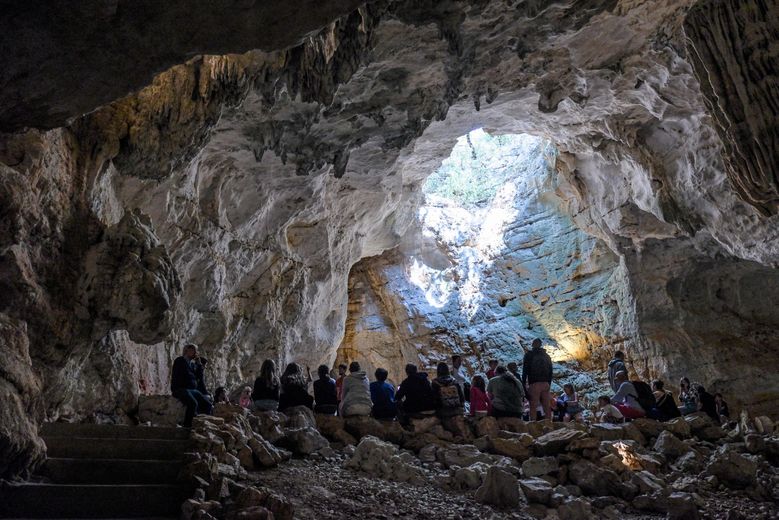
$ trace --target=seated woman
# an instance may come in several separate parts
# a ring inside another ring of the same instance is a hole
[[[614,380],[618,389],[615,395],[611,398],[611,402],[621,413],[627,420],[645,417],[646,413],[644,409],[638,401],[638,392],[633,384],[627,379],[627,372],[621,371],[615,375]]]
[[[318,366],[318,373],[319,379],[313,383],[314,391],[314,411],[321,414],[334,415],[337,411],[337,406],[338,402],[337,395],[336,382],[329,374],[329,368],[325,365]]]
[[[252,388],[246,385],[242,391],[239,397],[239,405],[244,408],[250,409],[253,403],[251,398]]]
[[[655,407],[651,410],[649,416],[659,421],[667,421],[681,415],[680,411],[672,394],[664,390],[664,383],[660,380],[655,380],[652,384],[653,393],[656,401]]]
[[[725,402],[721,393],[714,393],[716,409],[718,415],[720,419],[721,424],[727,424],[729,421],[729,408],[727,403]]]
[[[485,380],[482,376],[477,375],[472,378],[470,390],[470,416],[486,416],[489,412],[491,408],[491,404],[490,399],[487,393]]]
[[[379,367],[375,372],[376,381],[370,383],[370,395],[372,403],[372,408],[371,415],[377,419],[394,419],[397,414],[397,408],[395,400],[395,390],[393,386],[386,382],[388,375],[388,370]]]
[[[372,404],[369,383],[366,373],[362,371],[358,362],[351,362],[349,366],[349,375],[345,377],[342,392],[342,399],[340,405],[340,415],[344,416],[365,415],[370,415],[372,408]]]
[[[214,393],[214,404],[218,404],[221,403],[226,404],[230,404],[230,403],[225,387],[217,387]]]
[[[698,398],[687,377],[683,377],[680,381],[680,392],[678,397],[680,405],[679,408],[681,414],[686,415],[694,413],[698,411]]]
[[[281,391],[278,408],[280,412],[296,406],[304,406],[312,409],[313,398],[308,392],[308,387],[309,379],[303,373],[302,367],[295,362],[288,364],[281,378]]]
[[[274,361],[266,358],[261,367],[259,376],[255,380],[251,397],[254,402],[255,408],[260,411],[274,411],[278,409],[279,404],[281,384],[276,365]]]
[[[524,391],[521,382],[515,377],[503,366],[496,367],[496,376],[490,380],[487,386],[488,393],[491,400],[492,408],[491,414],[496,417],[511,417],[522,418],[523,412]]]
[[[558,414],[562,421],[567,422],[572,420],[581,419],[581,415],[582,409],[579,403],[578,396],[572,384],[565,384],[563,387],[563,394],[557,401]]]

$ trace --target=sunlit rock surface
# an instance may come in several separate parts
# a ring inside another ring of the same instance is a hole
[[[168,364],[185,340],[197,342],[212,361],[209,381],[231,385],[251,379],[265,357],[314,365],[334,361],[347,319],[349,273],[354,263],[401,245],[422,201],[421,184],[465,133],[481,126],[493,134],[528,133],[549,137],[558,148],[555,195],[576,226],[592,238],[580,239],[585,257],[605,245],[601,257],[618,266],[620,298],[591,313],[578,309],[583,321],[598,333],[585,346],[601,362],[620,334],[632,368],[644,377],[660,375],[673,381],[684,373],[728,395],[732,404],[777,411],[779,380],[774,370],[779,314],[771,303],[779,298],[779,228],[775,211],[776,180],[770,94],[776,81],[776,54],[768,44],[779,20],[776,2],[743,2],[733,28],[721,13],[698,1],[621,2],[590,0],[573,4],[546,2],[371,3],[336,20],[293,48],[194,58],[157,76],[149,86],[56,129],[3,135],[0,139],[0,317],[13,338],[0,342],[0,357],[16,361],[0,371],[1,409],[15,418],[12,428],[0,430],[0,454],[15,462],[1,471],[14,474],[40,457],[34,425],[44,417],[130,414],[137,393],[165,390]],[[738,57],[704,50],[699,29],[718,27],[715,41],[733,49],[754,49],[742,75],[733,73]],[[89,88],[115,82],[115,70],[102,68]],[[518,285],[505,309],[518,311],[523,299]],[[723,129],[724,117],[740,123],[737,139]],[[716,83],[701,86],[711,70],[726,71]],[[743,91],[739,104],[713,105],[713,99],[728,99]],[[40,86],[58,82],[41,68]]]

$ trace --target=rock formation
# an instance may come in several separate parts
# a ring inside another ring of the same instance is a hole
[[[401,244],[422,201],[421,184],[451,150],[457,138],[480,126],[492,134],[527,133],[551,138],[560,153],[555,166],[560,208],[582,232],[601,241],[620,272],[619,328],[590,334],[628,334],[621,343],[633,368],[644,377],[688,375],[730,395],[732,403],[774,413],[779,405],[779,379],[774,372],[779,314],[772,303],[779,297],[776,149],[777,1],[583,1],[569,4],[545,0],[500,1],[416,3],[399,1],[318,5],[260,38],[253,13],[267,9],[283,17],[286,8],[251,2],[221,9],[197,42],[189,38],[211,9],[164,23],[182,8],[175,1],[137,21],[126,2],[89,2],[72,15],[90,24],[65,23],[53,43],[40,40],[41,63],[23,47],[49,26],[36,25],[41,13],[16,9],[0,33],[15,44],[3,58],[2,108],[0,146],[0,327],[0,421],[0,474],[20,474],[42,455],[35,424],[62,414],[124,416],[134,408],[137,394],[165,391],[168,363],[183,341],[197,342],[211,360],[210,381],[232,384],[251,379],[264,358],[332,363],[345,330],[349,270],[361,259],[379,255]],[[94,49],[95,56],[75,63],[60,59],[70,50]],[[608,341],[587,344],[594,361],[608,357]],[[123,34],[114,48],[89,34]],[[102,67],[108,55],[118,67]]]

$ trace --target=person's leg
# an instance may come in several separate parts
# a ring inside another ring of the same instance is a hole
[[[210,415],[213,414],[213,405],[209,399],[203,394],[197,390],[190,390],[190,392],[195,399],[197,403],[197,407],[196,414],[206,414]]]
[[[540,383],[540,392],[539,397],[543,408],[544,414],[545,419],[550,422],[552,421],[551,406],[550,383],[546,382],[547,383]]]
[[[537,416],[538,408],[540,401],[540,389],[539,383],[531,383],[529,386],[530,399],[530,403],[529,416],[530,421],[537,421]]]
[[[183,403],[186,408],[185,417],[183,426],[187,427],[191,427],[193,418],[196,413],[198,404],[196,399],[192,396],[188,390],[181,389],[173,392],[173,396]]]

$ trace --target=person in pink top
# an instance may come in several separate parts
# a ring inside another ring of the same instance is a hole
[[[472,378],[470,393],[470,416],[483,415],[487,415],[491,409],[490,399],[487,393],[485,380],[482,376],[477,375]]]

